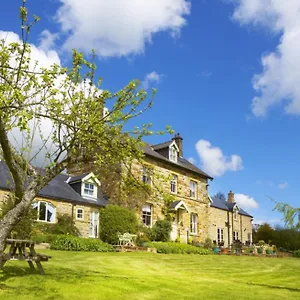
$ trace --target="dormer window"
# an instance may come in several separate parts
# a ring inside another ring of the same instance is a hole
[[[178,156],[177,149],[173,146],[172,145],[169,149],[169,157],[170,161],[175,162],[177,162],[177,154]]]
[[[93,197],[94,195],[94,184],[90,183],[84,183],[84,190],[83,194],[89,196]]]

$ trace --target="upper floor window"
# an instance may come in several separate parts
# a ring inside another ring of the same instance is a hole
[[[143,171],[142,178],[143,183],[147,184],[151,184],[151,173],[149,168],[145,167],[143,167]]]
[[[144,204],[142,210],[142,214],[143,224],[147,226],[151,226],[152,222],[152,206],[153,205],[145,203],[147,204]]]
[[[177,175],[172,175],[171,182],[171,184],[170,189],[172,193],[177,193]]]
[[[94,184],[90,183],[84,183],[84,190],[83,194],[89,196],[93,197],[94,195]]]
[[[177,162],[177,154],[178,156],[177,149],[173,146],[169,148],[169,157],[170,161]]]
[[[190,218],[190,232],[193,234],[197,234],[197,226],[198,218],[197,214],[193,213],[191,213]]]
[[[190,198],[196,199],[197,197],[197,182],[194,181],[190,181]]]
[[[55,223],[56,219],[56,208],[51,204],[47,202],[40,201],[38,202],[34,202],[32,206],[33,206],[33,208],[37,210],[37,220],[51,223]]]
[[[234,219],[237,220],[238,218],[238,209],[234,209]]]

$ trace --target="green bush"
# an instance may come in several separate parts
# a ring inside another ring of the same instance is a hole
[[[34,234],[29,238],[32,240],[37,244],[44,243],[51,243],[51,242],[56,236],[57,235],[48,234],[44,234],[40,233],[38,234]]]
[[[184,244],[172,242],[151,242],[146,245],[149,247],[155,248],[157,249],[157,253],[170,254],[196,254],[205,255],[210,253],[209,250],[205,249],[202,247],[198,247],[187,244]]]
[[[87,238],[81,238],[73,236],[67,235],[58,235],[54,237],[53,238],[50,244],[50,249],[57,250],[78,251],[104,252],[110,252],[114,251],[112,246],[104,242],[97,239]]]
[[[57,217],[57,223],[51,224],[52,223],[47,223],[37,222],[34,224],[33,233],[33,237],[34,235],[43,234],[55,234],[53,235],[61,234],[65,235],[68,234],[76,236],[80,235],[79,231],[75,225],[75,223],[71,216],[66,214],[58,214]]]
[[[155,224],[154,224],[152,228],[149,228],[149,236],[152,241],[165,242],[169,241],[170,237],[171,229],[172,231],[172,226],[171,222],[165,219],[166,220],[157,220]]]
[[[300,258],[300,250],[295,251],[293,253],[293,257],[296,257]]]
[[[115,205],[109,205],[100,210],[100,236],[101,240],[111,244],[118,244],[118,239],[117,232],[123,233],[128,232],[132,234],[136,234],[138,226],[138,221],[134,211],[129,210],[125,208]]]

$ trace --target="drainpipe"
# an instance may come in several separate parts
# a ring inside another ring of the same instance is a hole
[[[229,212],[227,212],[227,227],[228,241],[228,247],[230,247],[230,227],[229,216]]]

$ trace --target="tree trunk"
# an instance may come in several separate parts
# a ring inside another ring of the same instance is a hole
[[[25,212],[26,212],[30,205],[32,201],[36,196],[37,192],[36,191],[36,184],[35,186],[29,187],[25,193],[22,199],[14,208],[7,212],[1,220],[0,223],[0,261],[1,259],[1,253],[3,253],[5,246],[5,241],[8,237],[13,229],[18,223],[22,218]]]

